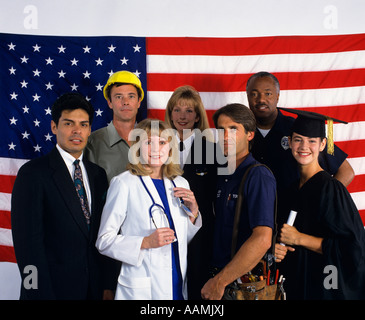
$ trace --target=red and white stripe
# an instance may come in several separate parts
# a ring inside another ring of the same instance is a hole
[[[279,103],[280,107],[304,109],[325,114],[349,122],[348,125],[334,124],[334,142],[349,155],[348,160],[354,169],[356,176],[348,188],[365,224],[365,34],[354,34],[352,35],[318,36],[285,36],[242,38],[147,38],[147,97],[149,117],[164,119],[165,108],[168,100],[175,89],[182,85],[189,84],[196,88],[200,93],[212,125],[211,117],[215,110],[228,103],[239,102],[248,105],[245,89],[246,82],[251,75],[260,71],[267,71],[276,75],[279,80],[281,89]]]
[[[11,231],[11,220],[10,216],[11,204],[11,194],[16,175],[19,169],[26,161],[26,160],[13,159],[9,158],[0,158],[0,253],[1,261],[16,262],[13,246]]]

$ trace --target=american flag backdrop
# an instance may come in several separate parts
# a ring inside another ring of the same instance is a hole
[[[304,109],[321,113],[347,121],[348,125],[334,124],[334,142],[349,155],[348,160],[354,169],[356,176],[348,188],[365,223],[365,34],[326,36],[280,36],[243,38],[109,37],[64,37],[0,34],[0,101],[1,105],[0,168],[0,261],[16,262],[12,246],[10,218],[10,201],[12,186],[19,167],[27,160],[49,152],[55,142],[50,129],[50,108],[55,99],[64,92],[77,91],[89,98],[95,109],[95,120],[92,130],[106,125],[112,118],[102,94],[102,88],[111,73],[120,70],[127,70],[137,73],[147,94],[139,118],[150,117],[164,119],[164,112],[168,99],[179,85],[190,84],[200,92],[210,120],[215,110],[228,103],[235,102],[247,103],[245,88],[247,78],[259,71],[268,71],[276,75],[280,82],[281,88],[279,107]]]
[[[12,245],[10,214],[10,203],[12,187],[18,170],[25,161],[47,153],[54,147],[56,141],[52,134],[50,125],[51,117],[51,107],[57,97],[64,93],[76,91],[84,95],[94,106],[95,112],[92,130],[105,126],[113,117],[107,105],[102,92],[104,85],[111,74],[119,70],[128,70],[134,73],[141,79],[143,88],[146,92],[146,38],[132,37],[70,37],[34,36],[7,34],[0,34],[0,126],[1,130],[0,141],[0,261],[8,261],[15,262],[15,257]],[[141,103],[139,119],[147,117],[146,100]]]

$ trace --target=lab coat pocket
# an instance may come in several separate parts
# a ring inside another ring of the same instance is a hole
[[[118,287],[117,291],[120,289],[123,293],[124,299],[148,300],[152,299],[151,298],[151,277],[127,277],[123,275],[119,275],[118,282]]]

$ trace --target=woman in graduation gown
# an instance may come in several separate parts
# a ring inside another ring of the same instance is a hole
[[[324,150],[327,140],[325,136],[325,120],[344,122],[317,114],[296,110],[284,110],[298,114],[293,126],[289,143],[300,170],[300,181],[288,191],[287,200],[284,206],[288,215],[291,210],[298,211],[293,227],[281,221],[277,222],[283,225],[279,233],[279,241],[287,246],[276,244],[276,256],[280,271],[286,279],[284,286],[287,294],[287,298],[296,300],[307,299],[365,299],[365,236],[364,227],[357,209],[349,193],[342,183],[332,177],[319,166],[318,161],[319,153]]]
[[[165,122],[157,120],[145,119],[138,124],[132,133],[134,141],[130,148],[128,171],[114,177],[111,181],[102,215],[96,246],[101,253],[122,262],[122,266],[119,275],[115,298],[123,300],[135,299],[140,300],[178,300],[187,299],[186,275],[187,261],[187,245],[202,225],[197,203],[187,181],[181,177],[181,170],[176,158],[177,150],[174,134]]]

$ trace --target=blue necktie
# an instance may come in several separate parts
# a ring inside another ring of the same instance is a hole
[[[90,212],[87,197],[86,191],[83,182],[82,172],[81,170],[80,163],[79,165],[80,160],[75,160],[73,164],[74,164],[75,168],[74,175],[74,183],[78,196],[80,200],[81,207],[85,217],[87,225],[89,226],[90,222]]]

